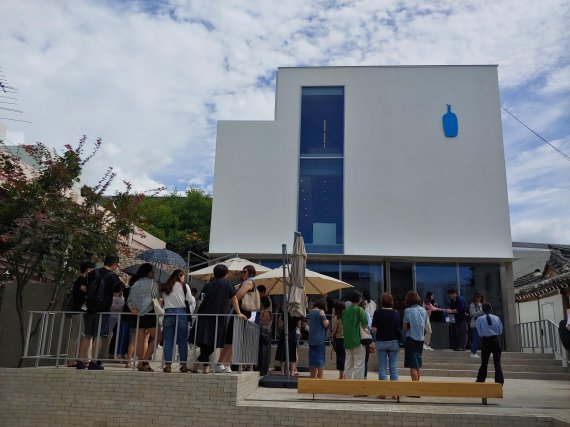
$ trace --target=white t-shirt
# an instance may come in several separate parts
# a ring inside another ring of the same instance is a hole
[[[188,285],[183,285],[177,281],[174,285],[170,294],[162,293],[162,297],[164,301],[164,309],[173,308],[185,308],[185,297],[184,292],[182,286],[186,286],[186,299],[189,304],[191,312],[192,312],[196,305],[195,298],[192,296],[191,291]]]

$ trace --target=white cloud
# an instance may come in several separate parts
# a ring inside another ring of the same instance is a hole
[[[103,148],[86,171],[86,179],[95,183],[109,164],[116,166],[121,179],[131,180],[137,189],[162,183],[172,186],[197,185],[211,190],[215,140],[215,124],[218,119],[272,120],[274,112],[274,90],[259,81],[271,77],[279,66],[318,65],[477,64],[498,63],[504,103],[539,130],[556,128],[552,138],[565,141],[570,132],[568,102],[559,97],[569,89],[570,9],[566,0],[544,0],[539,3],[510,0],[435,1],[401,0],[342,2],[292,0],[278,3],[241,0],[192,0],[109,2],[91,0],[3,0],[2,5],[5,19],[0,27],[0,64],[9,81],[19,89],[19,105],[30,125],[8,121],[12,135],[22,131],[28,143],[39,141],[59,148],[87,133],[91,141],[103,136]],[[523,128],[504,119],[510,192],[514,202],[513,236],[520,229],[517,216],[531,198],[527,191],[542,192],[546,181],[564,178],[566,167],[545,150],[537,150]],[[543,216],[549,220],[560,213],[543,211]],[[557,187],[562,198],[567,187]],[[533,176],[539,185],[532,187]]]

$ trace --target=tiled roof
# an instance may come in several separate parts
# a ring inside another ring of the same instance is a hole
[[[570,246],[566,245],[548,245],[551,253],[550,258],[547,262],[542,272],[536,272],[527,274],[518,278],[514,281],[515,293],[515,300],[518,302],[523,302],[557,290],[566,288],[570,286]]]

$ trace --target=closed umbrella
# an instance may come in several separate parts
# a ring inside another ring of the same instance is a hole
[[[309,295],[320,295],[340,289],[353,288],[350,284],[334,278],[313,271],[305,268],[304,292]],[[282,267],[280,267],[260,275],[255,278],[256,284],[265,286],[269,295],[283,295],[283,286]]]
[[[291,286],[289,300],[289,313],[295,317],[305,317],[307,308],[307,300],[305,292],[305,280],[307,253],[305,249],[304,240],[300,233],[295,233],[292,253],[290,257],[291,261],[290,282]]]
[[[227,266],[229,272],[227,278],[229,280],[236,280],[241,278],[241,273],[244,267],[251,264],[255,269],[257,274],[269,271],[269,268],[259,264],[254,263],[246,259],[235,257],[216,264],[223,264]],[[213,277],[213,270],[216,265],[212,265],[189,273],[191,277],[201,281],[210,281]]]

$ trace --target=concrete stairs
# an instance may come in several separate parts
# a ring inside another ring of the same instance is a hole
[[[505,379],[570,380],[570,370],[562,366],[561,361],[555,359],[553,354],[509,352],[502,352],[501,363]],[[423,351],[423,366],[421,370],[421,376],[455,377],[476,378],[481,359],[474,359],[469,357],[470,351],[459,352],[448,350]],[[336,356],[327,346],[325,370],[336,370]],[[308,367],[308,346],[301,346],[298,350],[300,368]],[[409,376],[409,369],[403,367],[404,355],[404,350],[400,348],[399,359],[399,375],[403,377]],[[368,378],[375,378],[377,370],[377,354],[371,354],[369,360],[369,371],[374,373]],[[487,378],[492,380],[494,373],[493,357],[489,361]]]

